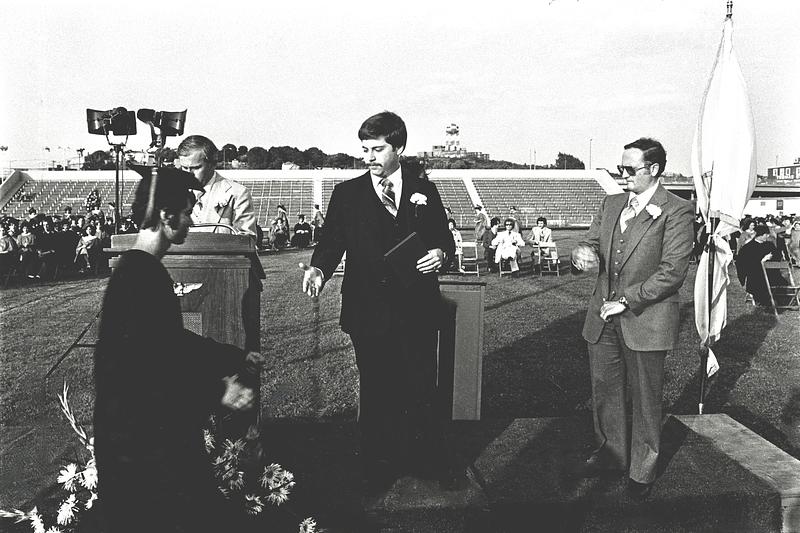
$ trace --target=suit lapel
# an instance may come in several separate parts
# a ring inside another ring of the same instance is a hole
[[[418,176],[411,176],[407,168],[403,168],[402,177],[402,191],[400,201],[398,207],[398,224],[403,223],[407,229],[409,226],[407,222],[411,219],[414,214],[410,212],[415,208],[410,202],[410,197],[416,192],[418,192]]]
[[[620,268],[622,268],[647,231],[652,225],[655,219],[643,208],[641,212],[629,222],[628,235],[629,242],[625,253],[622,258]],[[667,198],[666,193],[661,184],[659,184],[654,194],[648,204],[660,206],[667,202]]]

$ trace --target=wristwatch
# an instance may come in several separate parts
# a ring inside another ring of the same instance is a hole
[[[624,296],[623,296],[619,298],[618,302],[623,305],[626,309],[630,309],[630,306],[628,301],[626,297]]]

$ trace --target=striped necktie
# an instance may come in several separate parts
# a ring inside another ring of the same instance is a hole
[[[382,202],[389,213],[394,217],[396,217],[398,211],[396,206],[395,195],[392,182],[387,178],[383,178],[380,182],[381,187],[382,185],[381,198]]]
[[[629,203],[622,212],[620,218],[620,228],[623,233],[627,230],[628,222],[636,216],[636,211],[635,211],[638,206],[638,201],[636,197],[632,197]]]

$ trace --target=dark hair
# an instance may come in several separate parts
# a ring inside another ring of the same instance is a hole
[[[407,131],[404,121],[396,114],[389,111],[384,111],[368,118],[364,121],[358,131],[358,136],[361,141],[369,139],[376,139],[383,137],[395,150],[406,146],[407,138]]]
[[[304,214],[300,214],[299,213],[298,218],[303,219],[305,218],[305,215]]]
[[[164,167],[159,169],[154,192],[153,209],[151,216],[146,221],[152,178],[152,173],[148,170],[141,172],[142,177],[136,189],[131,211],[132,222],[141,229],[156,228],[160,219],[160,211],[164,210],[167,215],[177,215],[186,208],[188,202],[194,203],[195,199],[190,189],[203,190],[192,174],[172,167]],[[137,167],[145,169],[150,169],[150,167]]]
[[[541,216],[539,217],[538,217],[536,221],[537,223],[541,221],[542,222],[543,222],[545,226],[547,225],[547,221],[546,217]]]
[[[216,161],[218,150],[214,143],[206,137],[199,135],[193,135],[185,138],[179,145],[177,151],[178,157],[187,156],[196,151],[201,151],[207,161],[215,163]]]
[[[494,217],[490,220],[490,224],[491,226],[498,225],[502,222],[501,221],[499,217]]]
[[[770,233],[769,227],[764,224],[760,224],[755,226],[755,236],[765,235]]]
[[[504,222],[504,226],[506,224],[511,224],[513,227],[515,224],[515,222],[513,218],[506,218]]]
[[[454,219],[452,218],[448,218],[448,224],[451,223],[452,223],[455,228],[456,224],[456,223]]]
[[[480,205],[475,205],[474,209],[478,210],[482,210],[482,206]]]
[[[642,151],[644,160],[646,163],[659,165],[659,170],[655,177],[659,177],[665,169],[667,160],[665,150],[660,142],[651,138],[642,137],[631,143],[624,146],[624,150],[633,149],[638,149]]]

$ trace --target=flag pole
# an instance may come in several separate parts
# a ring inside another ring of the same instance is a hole
[[[708,313],[707,338],[700,351],[700,371],[701,375],[700,392],[698,406],[698,413],[703,415],[704,401],[706,392],[707,370],[710,349],[713,344],[713,339],[711,333],[714,299],[714,268],[716,257],[716,246],[714,240],[714,236],[719,220],[718,216],[715,217],[710,207],[713,178],[713,168],[709,178],[707,193],[709,203],[707,213],[707,242],[706,249],[708,254],[707,293]],[[726,19],[732,19],[733,0],[728,0],[726,4]]]
[[[698,414],[703,414],[704,401],[706,390],[707,368],[709,351],[713,343],[713,339],[711,335],[711,329],[714,300],[714,268],[716,256],[716,247],[713,236],[720,218],[712,217],[712,213],[709,210],[707,226],[708,235],[706,248],[708,256],[708,282],[707,292],[708,314],[708,335],[706,340],[700,351],[700,370],[701,374],[700,393],[698,407]],[[708,190],[710,199],[711,185],[713,178],[713,173],[709,180],[709,185]]]

